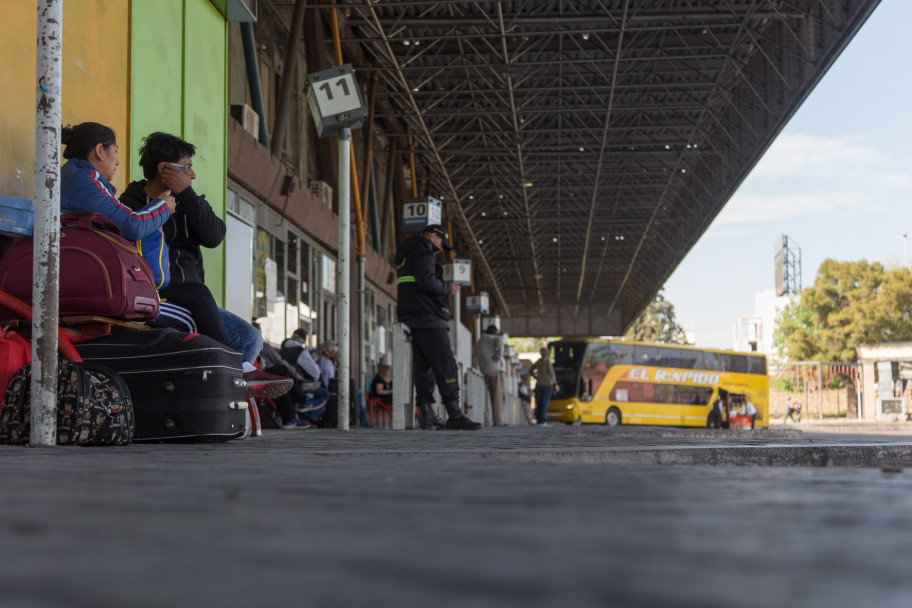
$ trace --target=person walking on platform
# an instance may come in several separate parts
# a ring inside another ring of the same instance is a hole
[[[794,421],[801,422],[801,402],[797,400],[792,401],[789,397],[786,402],[787,413],[782,423],[784,423],[791,419]]]
[[[471,420],[463,412],[459,404],[458,368],[448,335],[451,313],[448,299],[459,290],[459,285],[442,280],[443,269],[435,260],[435,253],[452,250],[446,230],[439,223],[424,227],[421,234],[405,240],[398,248],[395,255],[398,293],[397,320],[411,329],[413,358],[413,376],[419,413],[420,426],[425,429],[478,430],[483,426]],[[445,424],[433,411],[434,398],[433,393],[435,381],[448,417]]]
[[[542,426],[549,426],[547,419],[547,411],[550,400],[554,390],[560,388],[556,381],[556,375],[552,364],[549,359],[549,350],[546,346],[540,349],[540,359],[534,363],[530,369],[530,373],[536,380],[535,394],[536,402],[536,408],[535,413],[538,424]]]
[[[503,340],[496,325],[491,324],[486,328],[484,333],[476,344],[476,356],[479,368],[484,377],[485,384],[490,398],[494,426],[507,426],[503,418],[505,398],[505,367],[503,355]]]

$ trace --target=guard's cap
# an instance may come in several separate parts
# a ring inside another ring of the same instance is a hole
[[[450,251],[454,249],[449,242],[449,236],[447,231],[442,225],[436,224],[426,226],[422,231],[422,233],[436,233],[442,240],[442,246],[445,251]]]

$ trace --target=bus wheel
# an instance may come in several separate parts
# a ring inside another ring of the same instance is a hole
[[[616,407],[612,407],[606,412],[605,424],[612,427],[617,426],[621,424],[621,413]]]

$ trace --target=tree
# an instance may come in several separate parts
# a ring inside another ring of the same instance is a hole
[[[540,349],[551,342],[560,339],[557,337],[511,337],[508,338],[508,343],[516,347],[517,354],[533,354],[538,357]]]
[[[683,328],[677,323],[673,304],[667,301],[660,290],[653,302],[643,310],[624,335],[625,339],[636,341],[667,343],[686,344],[687,342]]]
[[[882,264],[864,261],[844,262],[826,259],[818,270],[814,285],[803,290],[800,303],[792,303],[783,310],[773,341],[789,360],[854,361],[857,357],[855,349],[859,344],[912,340],[912,274],[908,268],[885,270]]]
[[[813,359],[812,353],[818,352],[814,337],[819,329],[814,323],[814,315],[810,310],[802,306],[799,298],[789,303],[778,316],[773,338],[774,345],[780,354],[787,360],[799,361]]]

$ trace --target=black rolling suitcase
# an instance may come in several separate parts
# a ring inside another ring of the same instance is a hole
[[[133,397],[136,431],[133,441],[154,440],[176,440],[225,441],[243,436],[245,430],[247,401],[242,372],[242,355],[206,336],[182,333],[170,328],[155,328],[147,330],[123,332],[75,346],[85,361],[101,363],[117,371],[125,381]]]

